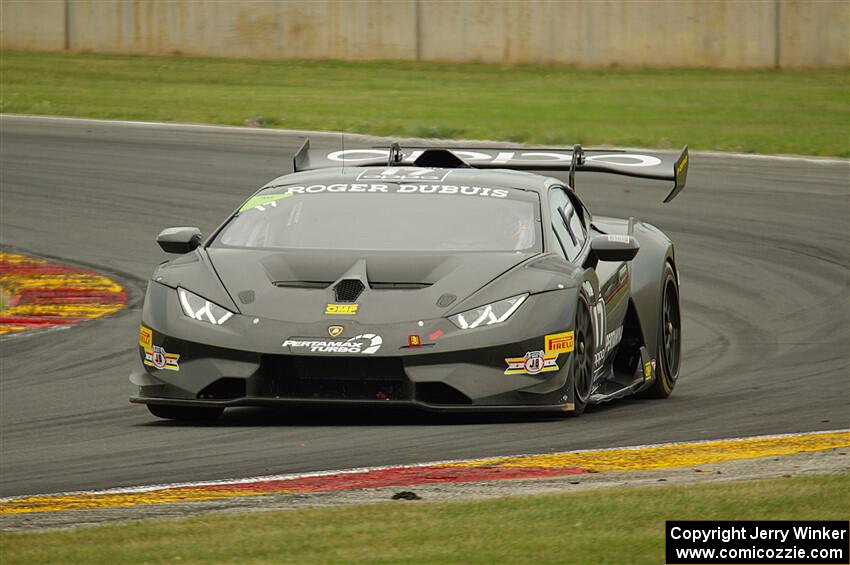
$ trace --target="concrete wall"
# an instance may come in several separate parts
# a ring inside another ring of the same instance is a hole
[[[231,0],[0,0],[0,47],[8,49],[73,50],[138,54],[174,54],[220,57],[445,60],[511,63],[556,63],[583,66],[688,66],[733,68],[850,66],[850,0]]]

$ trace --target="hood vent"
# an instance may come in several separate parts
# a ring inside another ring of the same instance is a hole
[[[374,290],[417,290],[427,288],[433,285],[430,283],[406,282],[374,282],[370,281],[369,284],[370,288]]]
[[[272,284],[279,287],[297,288],[320,289],[324,289],[329,287],[332,281],[276,281]]]
[[[336,302],[355,302],[365,288],[363,282],[358,279],[343,279],[334,287]]]

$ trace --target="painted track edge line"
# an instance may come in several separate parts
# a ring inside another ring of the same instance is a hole
[[[638,451],[651,448],[686,445],[697,445],[721,442],[740,442],[781,438],[814,436],[841,433],[850,433],[849,429],[822,430],[811,432],[776,434],[711,439],[694,441],[669,442],[631,446],[575,450],[542,454],[521,454],[501,456],[443,460],[423,463],[379,466],[285,474],[186,482],[166,483],[129,487],[118,487],[103,489],[17,495],[8,497],[0,497],[0,503],[12,502],[24,498],[87,495],[105,495],[141,493],[168,489],[234,485],[308,478],[337,475],[353,474],[393,469],[412,469],[444,465],[448,465],[496,459],[507,459],[538,456],[542,455],[551,456],[597,452],[624,451]]]
[[[463,139],[422,138],[402,136],[373,136],[368,134],[327,131],[272,128],[255,128],[242,126],[195,123],[143,121],[87,118],[60,116],[0,113],[0,118],[45,120],[108,125],[122,125],[134,127],[211,130],[217,130],[270,135],[285,135],[289,134],[336,139],[344,134],[351,139],[361,139],[365,142],[380,139],[399,139],[432,143],[445,142],[456,144],[483,143],[492,144],[496,149],[500,145],[510,144],[510,141]],[[800,161],[817,164],[850,164],[850,160],[834,156],[828,157],[797,155],[774,155],[694,150],[689,154],[702,156],[745,159],[792,161]],[[677,149],[665,148],[602,146],[598,148],[609,149],[646,150],[676,154]],[[562,146],[566,151],[572,147]]]

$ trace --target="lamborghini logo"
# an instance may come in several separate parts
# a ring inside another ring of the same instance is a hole
[[[340,335],[343,331],[344,327],[340,325],[332,325],[328,327],[328,335],[331,337],[336,337]]]

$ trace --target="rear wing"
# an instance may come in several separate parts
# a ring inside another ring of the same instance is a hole
[[[403,146],[393,142],[390,148],[361,148],[328,152],[311,150],[309,140],[305,140],[293,159],[294,171],[299,171],[333,167],[409,166],[443,168],[502,169],[543,171],[569,171],[571,189],[575,187],[575,172],[597,172],[673,182],[673,187],[663,202],[670,202],[685,186],[688,169],[688,146],[684,147],[678,156],[653,152],[601,149],[584,149],[577,145],[573,149],[468,147],[458,148],[446,148]]]

